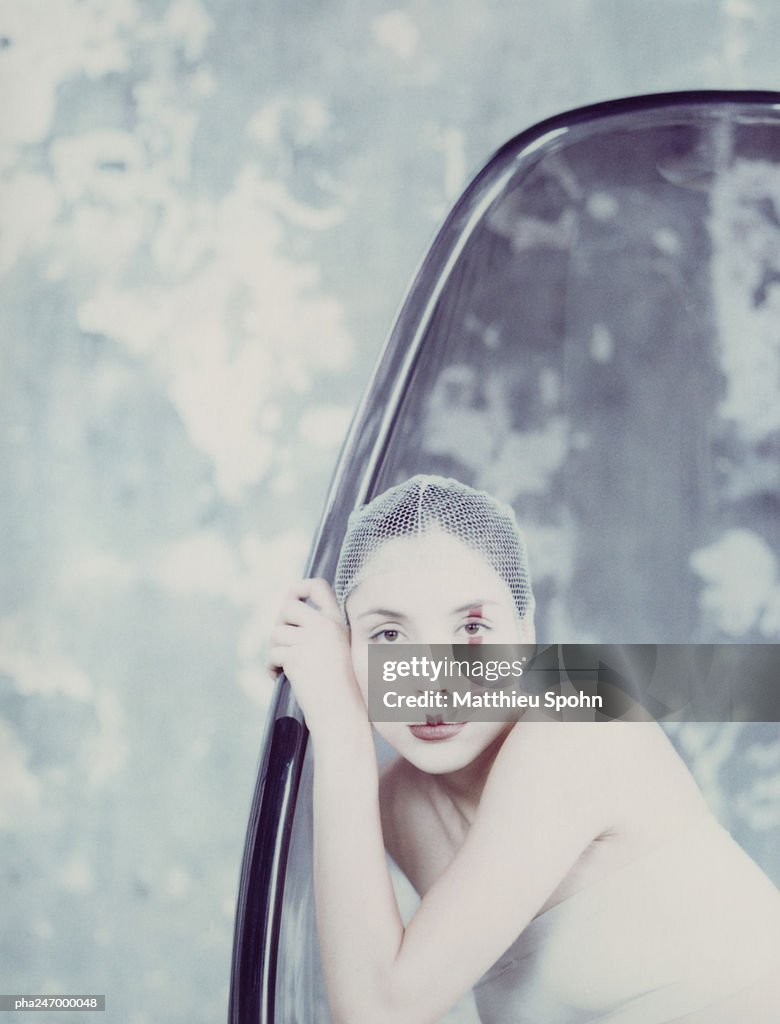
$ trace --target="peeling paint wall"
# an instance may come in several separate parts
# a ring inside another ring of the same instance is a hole
[[[0,523],[0,853],[4,909],[0,945],[1,991],[106,992],[111,1020],[212,1022],[224,1018],[240,852],[270,686],[262,670],[267,623],[287,582],[299,573],[343,433],[412,272],[448,205],[491,151],[523,127],[567,108],[620,95],[696,87],[780,88],[776,54],[780,12],[773,0],[550,0],[545,5],[414,1],[395,8],[373,0],[298,0],[285,4],[216,0],[5,0],[0,7]],[[738,799],[776,825],[779,770],[772,744],[758,743],[747,752],[765,769],[759,789],[748,775],[731,795],[718,775],[729,741],[696,733],[686,741],[714,800]],[[610,339],[593,337],[595,359]],[[702,576],[714,560],[702,551]]]

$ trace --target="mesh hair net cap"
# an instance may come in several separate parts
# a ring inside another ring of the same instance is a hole
[[[384,543],[394,538],[418,536],[433,528],[442,530],[484,557],[510,589],[519,618],[523,618],[533,611],[534,603],[529,574],[525,543],[511,507],[454,479],[428,475],[418,475],[387,490],[350,515],[336,571],[334,591],[342,610],[349,595],[367,574],[369,563]]]

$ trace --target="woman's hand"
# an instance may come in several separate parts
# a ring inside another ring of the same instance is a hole
[[[324,579],[305,579],[292,588],[284,602],[270,637],[269,667],[274,675],[283,670],[289,680],[306,719],[307,726],[312,733],[331,726],[336,733],[343,730],[345,716],[358,715],[365,722],[366,708],[353,672],[348,629],[331,588]]]

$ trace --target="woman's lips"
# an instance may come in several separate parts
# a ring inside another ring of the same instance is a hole
[[[408,726],[414,737],[427,741],[435,741],[444,740],[458,734],[465,726],[467,722],[451,723],[440,722],[440,723],[413,724]]]

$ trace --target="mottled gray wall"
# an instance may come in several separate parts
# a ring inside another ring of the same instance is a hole
[[[0,289],[0,862],[3,914],[0,954],[0,991],[107,992],[110,1021],[204,1023],[224,1019],[236,884],[247,811],[270,688],[261,669],[268,618],[286,581],[299,572],[345,427],[411,274],[448,205],[491,151],[519,129],[563,109],[614,96],[695,87],[780,87],[776,48],[780,14],[775,0],[550,0],[545,4],[415,0],[398,7],[372,0],[257,2],[246,0],[3,0],[0,4]],[[704,781],[726,800],[717,776]]]

